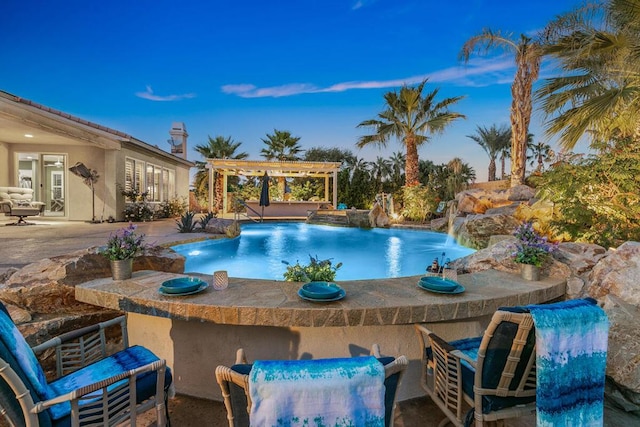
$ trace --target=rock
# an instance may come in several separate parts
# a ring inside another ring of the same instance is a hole
[[[629,392],[624,395],[634,404],[640,406],[640,308],[626,303],[612,295],[608,295],[600,300],[609,319],[610,324],[607,357],[607,375]]]
[[[499,242],[506,240],[511,240],[515,243],[515,237],[511,235],[494,235],[489,238],[489,243],[488,241],[487,247],[491,247],[492,246]]]
[[[519,223],[516,219],[508,215],[471,215],[466,217],[459,229],[455,232],[454,236],[459,243],[470,248],[479,249],[487,247],[489,240],[492,235],[499,235],[512,234]]]
[[[535,190],[529,186],[523,185],[518,185],[510,188],[506,191],[507,195],[507,199],[511,201],[528,201],[535,197]]]
[[[584,295],[585,287],[585,282],[580,278],[576,276],[572,276],[567,279],[566,294],[568,299],[574,299],[579,298]]]
[[[452,262],[452,268],[454,268],[460,273],[471,273],[491,269],[517,274],[520,274],[520,264],[513,262],[513,255],[515,248],[516,238],[512,236],[504,236],[504,239],[487,248],[479,250],[472,254],[456,260]],[[549,276],[558,277],[569,277],[571,273],[569,267],[551,258],[541,267],[541,277]]]
[[[558,244],[557,249],[552,254],[553,258],[569,266],[573,274],[578,275],[589,272],[596,264],[596,263],[606,255],[606,249],[596,244],[592,244],[569,242],[563,242]]]
[[[497,215],[495,214],[503,215],[507,215],[514,216],[515,213],[520,205],[510,202],[508,204],[500,206],[495,206],[490,208],[485,211],[485,214],[490,215]]]
[[[10,276],[14,274],[18,269],[14,267],[10,267],[0,271],[0,284],[5,283],[10,277]]]
[[[0,289],[0,300],[16,305],[32,314],[37,313],[55,314],[68,313],[82,313],[94,311],[96,307],[75,301],[75,285],[98,278],[111,276],[109,260],[98,253],[98,247],[94,247],[42,260],[24,267],[13,274]],[[157,247],[148,249],[146,254],[136,257],[133,264],[133,271],[145,269],[178,273],[184,272],[184,258],[169,248]]]
[[[227,235],[227,230],[230,228],[237,227],[236,221],[230,219],[216,218],[212,218],[207,224],[205,228],[205,232],[213,234],[218,234]]]
[[[447,217],[441,217],[443,218],[438,218],[431,220],[430,227],[432,231],[434,231],[447,232],[448,230],[449,221]]]
[[[7,310],[14,323],[17,325],[30,322],[32,321],[32,317],[29,312],[14,305],[9,304],[5,306]]]
[[[479,198],[472,194],[463,192],[463,195],[460,199],[457,207],[458,213],[469,214],[481,214],[485,212],[491,205],[491,201],[485,198],[483,199]]]
[[[388,227],[390,222],[388,217],[380,205],[376,202],[373,206],[368,215],[371,227]]]
[[[625,303],[640,307],[640,242],[626,242],[616,249],[607,252],[607,256],[602,258],[594,267],[589,275],[588,294],[595,298],[598,299],[610,294],[618,298]]]

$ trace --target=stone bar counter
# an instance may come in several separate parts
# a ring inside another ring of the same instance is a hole
[[[423,323],[448,340],[481,335],[497,307],[550,302],[564,296],[566,283],[565,278],[553,277],[534,282],[523,280],[520,276],[492,270],[459,275],[457,281],[467,289],[461,294],[442,294],[429,292],[417,286],[419,276],[390,279],[336,282],[347,292],[344,299],[332,302],[312,302],[301,299],[297,293],[301,284],[281,281],[229,278],[228,288],[219,291],[210,286],[201,293],[182,296],[166,296],[159,293],[161,282],[185,275],[153,271],[137,271],[130,280],[99,279],[77,285],[75,293],[77,301],[126,312],[128,317],[130,343],[145,345],[165,360],[173,370],[177,392],[193,396],[221,400],[220,392],[213,373],[218,364],[233,365],[236,350],[242,346],[250,359],[300,359],[367,355],[372,344],[379,343],[383,355],[406,355],[411,362],[402,382],[397,399],[404,400],[424,395],[419,384],[420,349],[412,324]],[[200,278],[212,285],[212,276],[190,274]]]

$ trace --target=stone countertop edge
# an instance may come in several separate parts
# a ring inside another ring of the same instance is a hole
[[[458,276],[458,282],[466,288],[464,293],[452,295],[433,293],[417,287],[420,275],[400,278],[335,282],[347,291],[344,299],[332,302],[309,302],[296,295],[301,283],[255,279],[229,278],[229,288],[219,291],[212,288],[212,275],[194,274],[178,274],[146,270],[134,272],[132,279],[114,282],[111,278],[98,279],[77,285],[75,289],[75,297],[79,301],[110,309],[181,320],[203,321],[220,324],[255,326],[299,327],[335,327],[397,325],[461,320],[493,314],[500,307],[544,303],[565,296],[566,280],[560,277],[548,277],[536,282],[525,281],[519,275],[493,270],[487,270]],[[160,284],[166,280],[186,276],[196,276],[209,283],[209,287],[201,293],[184,296],[165,296],[159,293]]]

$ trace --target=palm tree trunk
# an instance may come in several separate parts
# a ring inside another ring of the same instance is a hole
[[[511,187],[524,184],[526,168],[526,155],[528,132],[532,110],[532,87],[534,79],[538,76],[539,61],[533,61],[533,63],[527,63],[526,59],[527,55],[520,52],[517,57],[517,69],[512,88],[512,100],[510,116],[511,120],[512,135],[511,156]]]
[[[488,171],[488,181],[495,181],[496,179],[496,164],[495,159],[493,156],[490,160]]]
[[[221,212],[223,209],[223,198],[224,194],[223,183],[223,178],[221,174],[216,172],[214,189],[215,197],[214,203],[213,205],[218,212]]]
[[[506,175],[505,170],[505,158],[503,155],[501,158],[501,180],[504,180]]]
[[[406,135],[405,138],[406,151],[405,170],[406,175],[405,180],[406,186],[410,187],[419,185],[419,161],[417,147],[414,135]]]

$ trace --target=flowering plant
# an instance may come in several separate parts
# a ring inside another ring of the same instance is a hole
[[[535,231],[531,222],[525,222],[515,230],[514,235],[518,240],[516,244],[516,251],[514,254],[514,262],[532,265],[540,267],[558,245],[548,242],[546,237],[540,235]]]
[[[144,241],[144,234],[139,235],[135,233],[136,226],[130,223],[128,227],[121,229],[116,232],[111,234],[107,242],[107,246],[100,251],[101,254],[105,256],[110,260],[120,260],[133,259],[137,253],[145,249]]]

